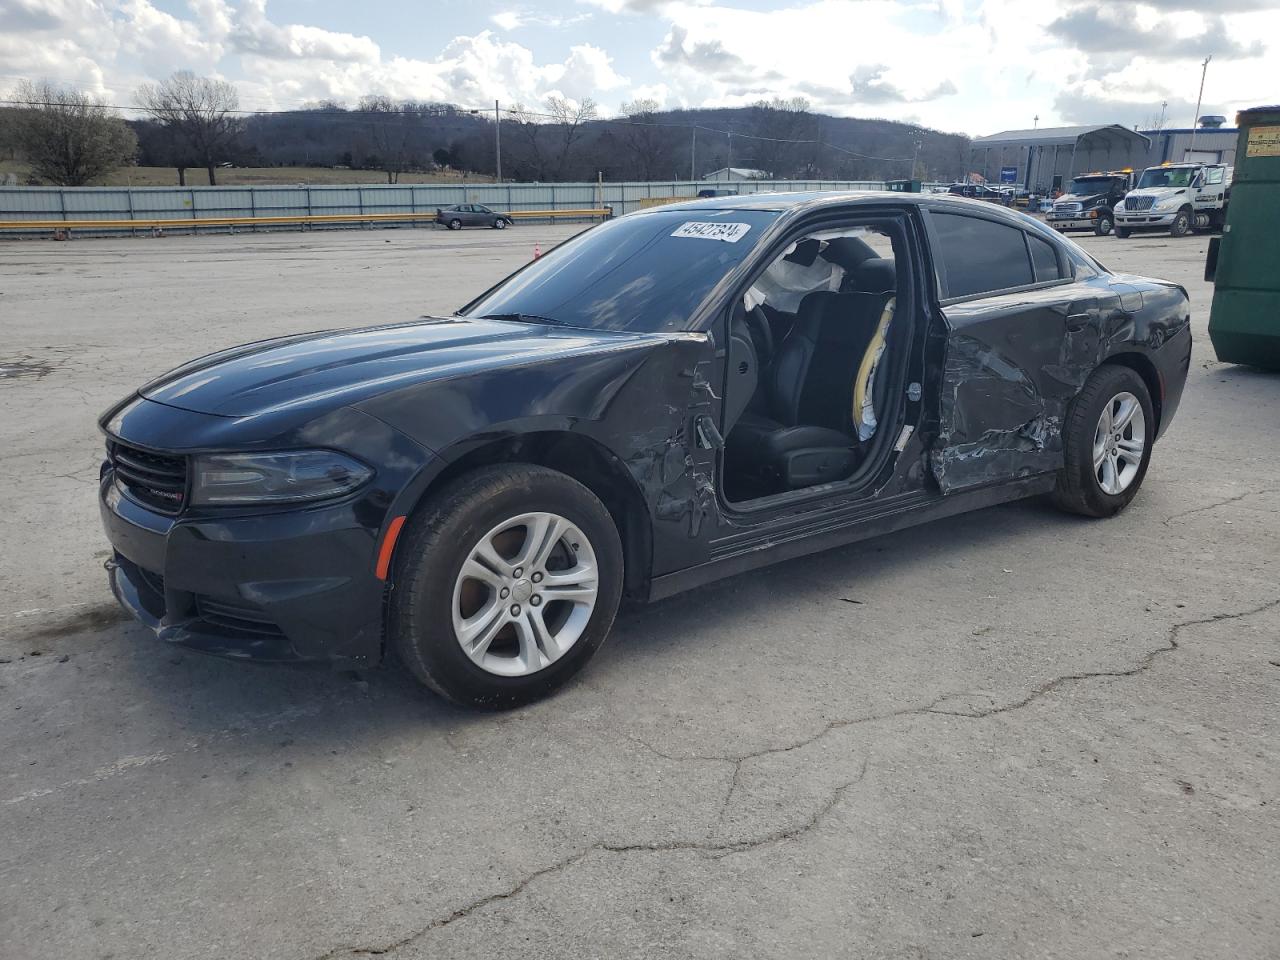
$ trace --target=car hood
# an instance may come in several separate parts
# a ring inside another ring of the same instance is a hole
[[[1062,195],[1055,200],[1055,206],[1060,204],[1077,203],[1083,204],[1092,202],[1106,197],[1108,194],[1104,192],[1098,192],[1087,194],[1066,194]]]
[[[273,413],[290,408],[315,407],[320,412],[423,381],[456,377],[483,370],[605,350],[627,348],[663,338],[652,335],[609,332],[492,320],[456,318],[422,318],[412,323],[313,333],[258,342],[215,353],[181,366],[143,387],[138,393],[150,400],[189,411],[238,418]]]

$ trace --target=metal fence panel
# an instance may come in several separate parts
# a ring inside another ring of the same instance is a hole
[[[401,184],[186,187],[0,187],[0,220],[118,220],[195,219],[203,217],[236,217],[259,218],[316,214],[433,213],[436,208],[462,203],[480,203],[497,210],[530,212],[595,208],[602,204],[611,206],[615,215],[622,215],[665,200],[694,198],[701,189],[726,190],[744,194],[803,191],[856,191],[884,189],[883,181],[740,181],[711,183],[700,181],[633,182]],[[356,222],[335,227],[360,226]]]

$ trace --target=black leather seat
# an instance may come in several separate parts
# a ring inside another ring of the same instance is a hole
[[[850,476],[859,461],[852,416],[853,382],[894,285],[893,261],[875,259],[862,263],[851,278],[855,287],[871,287],[846,293],[812,292],[801,301],[794,326],[781,345],[765,378],[763,402],[742,415],[732,432],[727,445],[729,470],[755,478],[755,485],[771,491],[797,489]]]

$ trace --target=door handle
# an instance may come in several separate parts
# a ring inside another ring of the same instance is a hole
[[[1092,315],[1088,313],[1075,313],[1067,316],[1065,325],[1068,332],[1079,332],[1085,329],[1089,324]]]

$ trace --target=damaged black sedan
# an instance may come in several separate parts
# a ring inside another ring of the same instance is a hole
[[[751,568],[999,502],[1046,493],[1073,512],[1101,518],[1121,511],[1139,491],[1156,441],[1175,414],[1189,366],[1188,294],[1174,283],[1112,273],[1070,241],[1021,213],[950,197],[827,193],[720,197],[639,212],[588,230],[520,270],[450,317],[268,340],[200,358],[143,387],[101,417],[108,447],[100,484],[101,513],[115,553],[108,565],[116,598],[164,641],[230,657],[366,666],[394,652],[422,682],[459,703],[502,707],[544,695],[582,668],[608,634],[621,598],[655,599]]]

